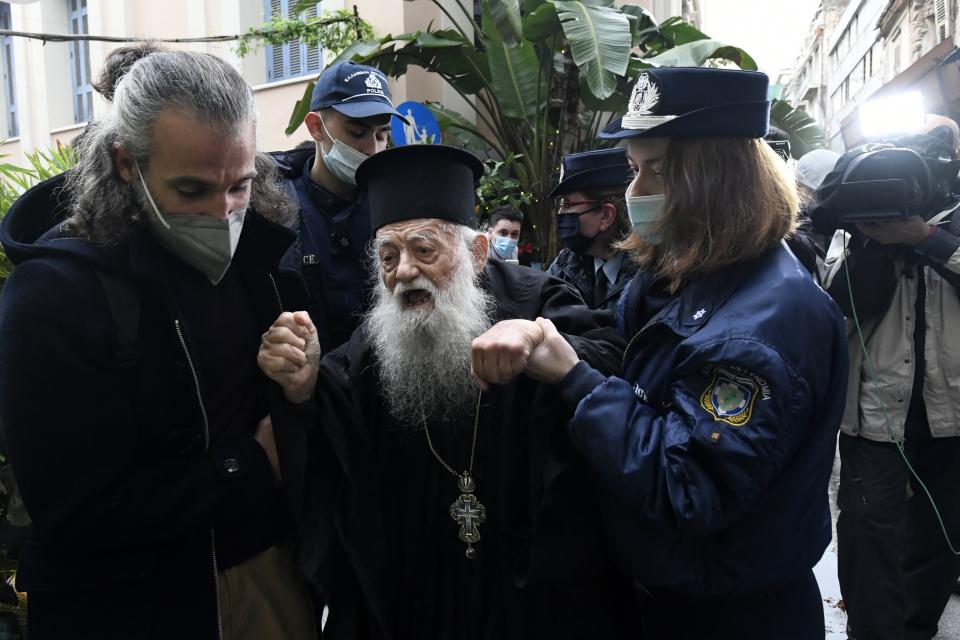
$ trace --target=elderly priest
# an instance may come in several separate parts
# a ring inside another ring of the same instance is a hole
[[[487,262],[488,239],[475,229],[474,186],[483,169],[479,160],[463,150],[431,144],[390,149],[363,162],[357,180],[368,196],[375,237],[370,257],[376,274],[375,300],[350,342],[321,359],[313,326],[305,312],[283,315],[264,336],[259,359],[261,368],[282,386],[287,399],[273,410],[281,478],[301,527],[301,567],[330,609],[324,638],[397,639],[626,638],[629,590],[610,568],[594,505],[593,491],[582,462],[567,443],[564,426],[570,414],[553,388],[518,373],[539,340],[537,316],[551,319],[582,358],[609,372],[617,368],[623,344],[608,312],[589,310],[574,289],[545,273],[498,261]],[[470,373],[484,371],[480,384]]]

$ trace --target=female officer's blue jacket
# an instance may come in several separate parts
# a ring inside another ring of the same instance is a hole
[[[695,595],[732,595],[750,592],[796,578],[816,565],[832,535],[827,489],[832,468],[846,385],[847,350],[842,313],[782,245],[755,259],[732,265],[693,281],[643,326],[637,326],[641,300],[652,285],[650,276],[638,273],[620,303],[621,326],[630,340],[624,356],[624,377],[604,377],[581,361],[561,383],[565,396],[579,405],[569,426],[572,439],[600,480],[604,516],[616,556],[633,579],[648,589]]]

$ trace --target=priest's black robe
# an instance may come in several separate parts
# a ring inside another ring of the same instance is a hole
[[[555,390],[524,375],[482,394],[475,465],[476,497],[487,508],[475,559],[468,559],[449,509],[460,493],[456,478],[432,456],[422,426],[401,424],[391,418],[382,399],[373,354],[361,327],[348,343],[322,359],[315,401],[295,408],[281,401],[273,416],[285,489],[300,524],[301,566],[330,610],[323,638],[359,640],[497,640],[638,637],[639,628],[628,619],[632,589],[611,566],[595,509],[594,490],[584,465],[567,441],[565,425],[571,414]],[[500,262],[489,262],[480,282],[497,300],[495,320],[550,318],[584,360],[612,374],[619,366],[624,344],[609,312],[589,310],[572,287],[541,272]],[[439,453],[458,473],[467,469],[475,416],[472,408],[452,424],[430,424],[430,434]]]

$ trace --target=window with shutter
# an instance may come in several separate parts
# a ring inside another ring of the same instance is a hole
[[[936,0],[935,5],[935,20],[938,43],[948,38],[951,34],[950,26],[949,22],[950,18],[950,9],[948,0]]]
[[[18,117],[16,106],[13,48],[13,40],[12,36],[7,35],[2,37],[0,55],[2,57],[3,87],[5,102],[8,137],[15,137],[19,135]],[[10,6],[8,2],[0,2],[0,28],[7,30],[12,30]]]
[[[89,122],[92,118],[92,94],[93,90],[90,78],[89,42],[85,41],[75,41],[70,43],[70,59],[74,113],[75,123]],[[68,12],[68,29],[71,34],[88,34],[87,0],[67,0]]]
[[[266,47],[267,71],[267,79],[271,82],[317,73],[321,70],[323,62],[322,52],[318,46],[306,46],[298,38],[279,45]],[[298,0],[264,0],[264,11],[270,19],[280,17],[303,20],[319,16],[321,3],[317,2],[298,15],[293,13]]]

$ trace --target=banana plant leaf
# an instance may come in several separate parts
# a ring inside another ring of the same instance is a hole
[[[750,55],[739,47],[728,45],[717,40],[707,39],[692,42],[674,47],[654,57],[644,58],[645,62],[653,66],[674,66],[697,67],[702,66],[708,59],[725,59],[735,63],[743,70],[757,70],[757,64]]]
[[[652,33],[659,35],[657,24],[652,14],[643,7],[636,5],[623,5],[620,10],[630,19],[632,39],[632,47],[635,47],[643,43],[645,35]]]
[[[540,64],[533,44],[526,40],[511,46],[502,39],[494,26],[484,19],[483,32],[483,40],[489,65],[492,92],[504,115],[512,119],[525,120],[536,115],[545,101],[545,86],[540,77]]]
[[[445,138],[453,137],[462,145],[472,149],[481,150],[492,150],[500,155],[504,155],[503,146],[499,141],[493,140],[484,135],[474,124],[455,111],[445,107],[439,103],[430,101],[425,104],[436,117],[442,133]]]
[[[310,110],[310,104],[313,90],[316,82],[312,80],[307,83],[303,96],[296,102],[284,133],[289,136],[295,132],[303,122],[304,118]]]
[[[484,25],[491,21],[503,41],[508,45],[517,44],[524,36],[519,0],[482,0],[482,9],[484,13]]]
[[[375,40],[359,40],[352,43],[339,54],[330,64],[330,65],[349,60],[358,61],[366,59],[375,54],[379,51],[386,40]]]
[[[805,112],[795,108],[787,102],[782,100],[774,100],[771,105],[770,124],[783,130],[789,136],[791,144],[791,154],[798,159],[810,151],[827,147],[824,131],[820,124]]]
[[[692,25],[675,16],[665,20],[658,27],[662,35],[668,39],[672,46],[677,46],[700,40],[710,39],[707,35],[697,29]]]
[[[532,42],[541,42],[553,36],[560,30],[560,26],[555,7],[549,2],[545,2],[526,14],[523,19],[523,34],[525,39]]]
[[[615,8],[603,6],[593,6],[583,1],[552,0],[563,30],[570,44],[572,56],[594,97],[602,100],[613,94],[617,86],[617,77],[626,73],[633,39],[629,21],[625,15]]]
[[[473,44],[455,30],[444,30],[384,37],[379,40],[357,42],[346,49],[334,62],[349,60],[377,67],[388,76],[397,77],[404,75],[410,65],[418,66],[441,75],[449,83],[467,95],[472,95],[490,87],[490,71],[486,53],[476,51]]]

